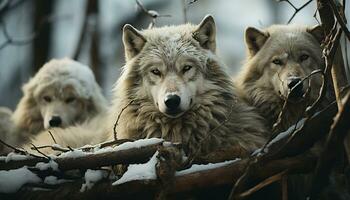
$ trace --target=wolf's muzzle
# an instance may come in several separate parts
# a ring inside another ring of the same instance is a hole
[[[170,115],[174,115],[174,116],[181,112],[180,108],[181,98],[177,95],[170,94],[172,95],[167,95],[164,100],[164,102],[167,108],[166,111],[166,113]]]
[[[290,91],[289,98],[293,99],[297,99],[302,98],[305,92],[303,86],[302,79],[299,77],[292,77],[288,79],[288,87]]]
[[[59,127],[62,123],[62,121],[60,117],[58,116],[54,116],[50,119],[49,123],[50,127]]]

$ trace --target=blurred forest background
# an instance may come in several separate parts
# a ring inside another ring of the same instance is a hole
[[[90,66],[93,70],[99,83],[103,89],[105,95],[110,98],[112,86],[119,76],[121,68],[124,62],[124,55],[121,37],[123,24],[129,23],[140,29],[146,29],[153,19],[143,12],[134,0],[0,0],[0,106],[5,106],[14,109],[19,99],[22,95],[21,86],[46,62],[52,58],[70,57]],[[145,8],[156,11],[161,15],[171,15],[157,18],[154,26],[159,26],[184,23],[186,18],[188,22],[197,23],[207,14],[212,14],[216,20],[217,26],[218,54],[229,69],[230,73],[235,74],[240,68],[245,56],[244,33],[245,28],[249,26],[263,28],[273,24],[286,24],[295,11],[287,1],[265,0],[149,0],[139,0]],[[315,17],[316,1],[312,2],[299,11],[290,23],[313,25],[318,23]],[[348,49],[349,45],[343,37],[341,44],[346,58],[347,74],[349,79],[349,66],[347,61],[350,57]],[[297,8],[309,1],[303,0],[292,0],[291,3]],[[350,19],[349,4],[345,8],[347,18]]]

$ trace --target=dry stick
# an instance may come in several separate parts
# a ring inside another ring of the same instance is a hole
[[[271,162],[276,159],[280,159],[284,157],[297,155],[305,151],[313,145],[315,141],[323,136],[328,131],[327,129],[330,125],[335,114],[335,104],[331,104],[317,115],[312,116],[302,127],[293,133],[290,133],[286,136],[275,142],[271,144],[266,152],[261,152],[261,155],[252,156],[249,160],[249,162],[240,178],[237,180],[234,186],[231,191],[230,198],[231,200],[238,193],[243,189],[248,186],[249,181],[254,175],[260,166],[265,164]]]
[[[116,140],[107,142],[100,144],[99,145],[100,148],[102,148],[114,145],[119,145],[126,142],[132,142],[136,140],[130,139],[118,139],[120,140]]]
[[[287,106],[290,94],[292,93],[295,88],[296,88],[305,81],[310,79],[313,75],[320,73],[323,74],[323,71],[319,69],[320,70],[315,70],[310,73],[310,74],[305,77],[294,86],[293,87],[288,93],[287,97],[284,101],[284,103],[281,111],[278,116],[278,118],[274,124],[273,125],[272,131],[273,133],[275,132],[277,128],[280,124],[282,120],[282,117],[285,111],[286,107]],[[309,85],[308,90],[309,92],[310,87]]]
[[[159,17],[171,17],[171,15],[160,15],[157,11],[153,10],[147,10],[142,3],[138,0],[136,0],[137,7],[138,6],[141,10],[141,11],[151,18],[152,20],[150,24],[149,25],[148,29],[153,28],[155,26],[156,20]]]
[[[136,140],[130,139],[119,139],[121,140],[116,140],[110,141],[96,145],[91,146],[87,147],[86,146],[78,148],[75,149],[77,150],[81,150],[85,152],[91,151],[93,149],[97,147],[99,148],[103,148],[114,145],[119,145],[126,142],[132,142]],[[66,147],[68,148],[64,148],[57,145],[45,145],[41,146],[36,146],[37,149],[41,149],[50,148],[55,151],[65,152],[74,151],[74,149],[69,146]],[[30,149],[35,150],[35,148],[33,147]]]
[[[337,20],[337,21],[341,27],[341,28],[345,34],[348,40],[350,41],[350,32],[346,25],[344,18],[344,16],[342,16],[341,17],[340,12],[335,3],[334,0],[328,0],[328,4],[329,4]]]
[[[49,192],[39,191],[29,191],[31,195],[39,196],[49,200],[55,195],[63,194],[59,191],[70,191],[69,195],[73,199],[92,199],[101,198],[102,193],[104,198],[123,199],[129,199],[133,197],[137,194],[142,195],[143,198],[151,197],[152,198],[155,192],[157,192],[160,187],[158,180],[135,180],[111,187],[111,180],[104,180],[94,185],[88,192],[81,193],[79,190],[81,186],[81,180],[66,184],[54,191]],[[199,171],[183,175],[175,176],[174,185],[169,192],[174,195],[179,195],[180,193],[194,191],[202,189],[208,190],[208,188],[217,186],[230,185],[232,184],[232,180],[237,180],[243,171],[247,163],[247,159],[242,159],[224,166],[212,169]],[[294,157],[271,161],[258,170],[257,171],[258,175],[263,179],[269,177],[287,169],[291,169],[289,173],[294,173],[302,171],[309,172],[314,166],[316,158],[312,157],[298,156],[300,157]],[[26,196],[22,191],[20,195]]]
[[[57,144],[57,143],[53,135],[49,129],[48,132],[50,135],[54,143]]]
[[[14,150],[15,153],[19,153],[23,155],[27,155],[37,158],[43,158],[40,156],[38,156],[34,154],[32,154],[28,152],[17,148],[9,144],[8,144],[2,140],[0,138],[0,143],[9,148],[13,150]]]
[[[320,73],[322,74],[323,80],[324,78],[324,74],[322,70],[315,70],[305,77],[294,86],[293,87],[288,94],[286,99],[285,100],[282,108],[275,123],[274,124],[272,130],[272,134],[264,145],[261,149],[260,152],[264,152],[267,146],[279,133],[276,133],[277,128],[281,122],[282,120],[282,116],[283,116],[287,106],[288,102],[289,96],[293,90],[301,84],[306,80],[310,79],[313,75]],[[295,127],[296,129],[297,125],[300,121],[299,119],[295,125]],[[322,90],[322,85],[320,90]],[[295,130],[294,128],[293,133]],[[312,103],[315,104],[315,103],[316,102]],[[319,99],[318,97],[317,99]],[[310,89],[310,86],[309,87]]]
[[[122,150],[114,150],[106,152],[96,153],[87,153],[82,155],[78,157],[59,157],[52,158],[52,160],[58,163],[59,169],[63,171],[74,169],[92,169],[97,167],[114,165],[121,164],[129,164],[142,163],[148,161],[151,156],[156,152],[159,146],[163,144],[163,141],[156,142],[157,143],[141,147],[140,148],[136,147],[128,149]],[[11,169],[23,167],[25,165],[30,166],[34,166],[38,162],[43,162],[44,157],[40,157],[40,159],[36,158],[29,158],[25,160],[12,160],[6,163],[5,160],[0,160],[0,170],[6,169]]]
[[[298,8],[288,0],[281,0],[281,2],[283,1],[288,3],[288,4],[292,6],[295,11],[288,21],[287,24],[289,24],[291,22],[298,12],[299,12],[312,2],[312,0],[307,1],[307,2]]]
[[[50,148],[55,151],[66,152],[70,151],[71,150],[62,147],[51,145],[44,145],[42,146],[36,146],[36,148],[32,147],[30,148],[33,150],[37,149],[41,149]]]
[[[347,84],[347,80],[345,76],[345,70],[343,61],[343,57],[341,52],[341,48],[337,48],[335,53],[335,57],[332,61],[332,66],[333,64],[331,71],[334,90],[336,98],[338,105],[338,109],[341,109],[342,105],[340,93],[339,92],[341,88]],[[332,9],[329,3],[329,0],[317,0],[318,4],[318,9],[320,17],[322,22],[322,26],[326,33],[329,33],[337,24],[335,20],[335,14]],[[339,43],[335,45],[339,46]]]
[[[126,108],[134,102],[134,100],[131,100],[127,105],[123,107],[120,113],[118,114],[117,119],[114,125],[113,130],[114,136],[114,140],[117,140],[117,133],[116,128],[117,126],[121,115]]]
[[[348,92],[344,99],[345,102],[344,105],[335,118],[328,136],[325,149],[324,149],[319,158],[316,169],[311,191],[311,199],[317,199],[319,194],[326,185],[330,173],[333,165],[341,150],[341,145],[339,145],[344,139],[346,135],[350,128],[350,124],[348,119],[350,118],[350,92]]]
[[[242,199],[247,197],[263,188],[273,183],[282,179],[287,174],[288,170],[283,170],[285,171],[276,174],[270,177],[269,177],[252,188],[251,188],[235,197],[235,199]]]
[[[31,144],[36,151],[40,154],[47,158],[49,160],[51,160],[51,158],[39,150],[35,145],[31,143]]]
[[[288,182],[287,178],[288,180],[288,175],[284,175],[284,177],[283,175],[281,180],[282,188],[282,200],[288,200]]]

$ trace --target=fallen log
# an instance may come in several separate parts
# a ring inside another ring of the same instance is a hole
[[[90,190],[84,192],[80,192],[82,181],[69,182],[61,185],[57,189],[49,190],[34,190],[30,187],[25,187],[20,191],[13,195],[7,195],[18,199],[26,198],[45,199],[64,199],[69,195],[70,199],[110,199],[121,198],[134,199],[142,197],[144,199],[152,199],[157,192],[162,189],[158,180],[154,179],[155,180],[136,180],[112,186],[112,180],[105,180],[95,184]],[[220,186],[231,185],[240,177],[250,159],[244,159],[242,160],[238,160],[224,166],[212,169],[177,175],[175,177],[174,185],[169,192],[171,196],[179,195],[182,193],[199,190],[207,190],[211,188]],[[308,172],[312,170],[316,163],[316,157],[307,154],[299,156],[272,161],[261,166],[256,172],[256,176],[263,179],[282,171],[288,169],[288,173],[295,173]]]
[[[63,171],[67,170],[76,169],[85,169],[121,164],[125,164],[142,163],[147,161],[156,151],[159,146],[163,144],[163,140],[158,139],[158,141],[149,145],[138,147],[131,148],[123,150],[112,150],[100,153],[88,153],[81,152],[81,155],[75,156],[61,156],[51,159],[58,164],[58,168]],[[28,159],[20,160],[11,160],[7,162],[4,158],[0,160],[0,170],[6,170],[20,168],[24,166],[35,166],[39,162],[45,162],[49,161],[45,158],[37,158],[29,157]],[[74,152],[66,152],[70,153],[74,154]]]

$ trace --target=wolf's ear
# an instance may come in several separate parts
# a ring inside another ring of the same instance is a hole
[[[310,28],[307,28],[307,32],[314,36],[320,44],[324,39],[324,31],[321,25],[316,25]]]
[[[140,32],[131,25],[130,24],[126,24],[123,28],[123,40],[125,51],[126,60],[130,60],[131,59],[135,56],[141,51],[143,47],[146,42],[146,40]]]
[[[214,19],[211,15],[207,15],[201,22],[198,26],[198,27],[193,33],[193,38],[196,39],[203,48],[210,50],[213,52],[215,52],[216,48],[216,27]]]
[[[269,34],[253,27],[248,27],[245,32],[245,41],[248,49],[251,56],[254,56],[261,48],[265,43],[269,36]]]

